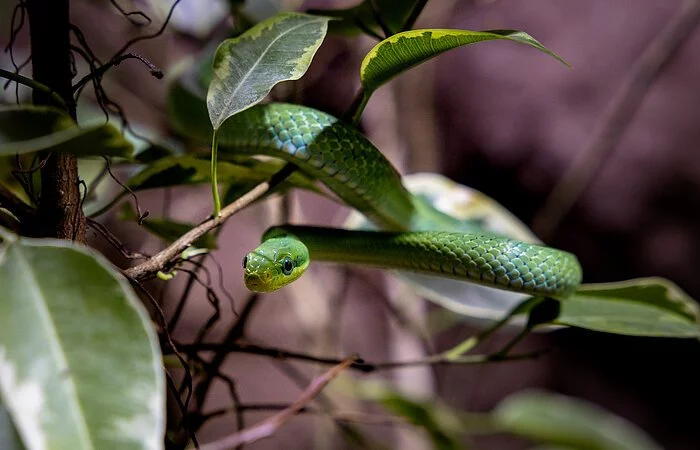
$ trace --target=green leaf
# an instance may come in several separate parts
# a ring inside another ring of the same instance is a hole
[[[206,91],[198,84],[196,70],[198,66],[193,65],[170,85],[167,100],[168,117],[173,128],[179,133],[188,138],[204,144],[209,144],[213,132],[213,128],[209,119],[206,102]]]
[[[173,242],[192,229],[196,227],[196,224],[187,223],[161,218],[154,218],[150,216],[141,221],[140,225],[153,234],[161,239],[168,244]],[[212,249],[217,247],[215,234],[207,234],[194,241],[192,245],[197,248]],[[122,220],[129,220],[136,221],[138,218],[136,213],[130,203],[123,203],[118,217]]]
[[[82,127],[78,127],[66,113],[58,109],[49,107],[23,106],[0,108],[0,155],[10,155],[43,151],[70,153],[83,156],[96,155],[130,157],[133,151],[133,146],[118,129],[109,123]]]
[[[494,412],[496,422],[507,431],[542,443],[571,449],[592,450],[660,450],[660,446],[655,443],[642,431],[629,422],[595,405],[581,400],[540,391],[526,391],[512,396],[503,401]]]
[[[306,71],[315,53],[324,39],[329,18],[296,13],[284,13],[263,21],[236,38],[226,40],[220,44],[214,57],[212,79],[207,96],[207,106],[211,123],[214,129],[218,129],[227,118],[261,101],[278,82],[299,79]]]
[[[146,166],[139,172],[128,180],[126,184],[134,191],[156,188],[185,185],[207,183],[211,181],[209,161],[190,155],[162,158]],[[253,186],[268,179],[284,165],[280,162],[271,160],[265,161],[251,159],[247,159],[234,162],[222,161],[218,162],[219,180],[222,184],[237,183],[251,183]],[[295,172],[279,188],[284,189],[296,187],[319,193],[323,193],[312,180],[301,173]]]
[[[572,297],[561,302],[561,313],[554,323],[584,328],[597,331],[628,335],[685,338],[700,338],[700,312],[697,303],[672,282],[661,278],[645,278],[614,283],[589,284],[581,286]]]
[[[353,7],[342,9],[318,9],[307,11],[313,14],[319,14],[339,19],[329,23],[329,32],[344,35],[353,35],[363,32],[377,36],[382,29],[377,22],[377,15],[392,34],[402,31],[412,11],[421,0],[405,0],[401,1],[391,0],[365,0]]]
[[[159,449],[163,446],[165,385],[158,343],[148,315],[129,285],[102,256],[90,249],[64,241],[17,238],[0,229],[4,247],[0,262],[0,369],[0,394],[24,443],[28,448],[77,449]]]
[[[424,429],[431,441],[434,449],[443,450],[455,450],[464,448],[463,439],[467,432],[475,430],[468,414],[455,410],[435,399],[426,400],[411,398],[402,393],[395,390],[385,383],[377,381],[368,381],[354,384],[353,388],[361,398],[376,402],[394,414],[407,420],[412,424]],[[483,421],[479,421],[477,428],[483,425]]]
[[[405,71],[434,57],[446,51],[465,45],[491,40],[498,40],[503,39],[529,45],[549,55],[566,64],[564,60],[549,50],[531,36],[521,31],[507,30],[474,31],[464,30],[436,29],[421,29],[395,34],[376,45],[365,57],[361,66],[361,79],[366,98],[370,96],[372,92],[391,79]]]
[[[418,3],[420,3],[420,0],[405,0],[401,1],[391,0],[375,0],[377,12],[388,29],[393,34],[398,33],[402,31],[411,13]]]

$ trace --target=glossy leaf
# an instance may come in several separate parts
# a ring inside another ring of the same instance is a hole
[[[650,437],[631,423],[593,404],[577,399],[540,391],[526,391],[512,396],[503,401],[494,412],[496,423],[508,432],[525,437],[537,442],[569,449],[594,450],[660,450],[660,446],[653,442]]]
[[[620,282],[582,285],[572,297],[561,302],[561,312],[555,323],[611,333],[640,336],[691,338],[700,337],[700,312],[696,302],[672,282],[661,278],[647,278]]]
[[[492,40],[508,40],[528,45],[537,49],[566,64],[564,60],[549,50],[531,36],[521,31],[506,30],[477,31],[442,29],[420,29],[396,34],[376,45],[365,57],[361,66],[361,80],[367,98],[376,89],[399,74],[444,52],[462,46]]]
[[[133,151],[133,146],[116,127],[108,123],[78,127],[66,113],[55,108],[30,106],[15,106],[17,107],[0,108],[0,155],[10,155],[43,151],[72,153],[83,156],[95,156],[100,155],[111,156],[130,157]]]
[[[0,229],[3,240],[0,262],[0,355],[0,394],[27,449],[159,449],[163,446],[165,394],[158,342],[148,315],[129,285],[103,257],[90,249],[64,241],[18,238]]]
[[[306,71],[314,55],[324,39],[329,18],[296,13],[285,13],[273,17],[258,24],[236,38],[226,40],[219,45],[214,58],[211,83],[207,95],[207,106],[211,123],[214,129],[218,129],[227,118],[261,101],[278,82],[299,79]]]

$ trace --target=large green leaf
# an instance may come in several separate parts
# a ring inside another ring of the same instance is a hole
[[[562,302],[560,314],[555,323],[599,331],[626,335],[689,338],[700,337],[700,312],[695,301],[673,283],[662,278],[647,278],[620,282],[582,285],[572,297]]]
[[[486,41],[504,39],[531,46],[553,57],[566,64],[566,62],[525,32],[512,30],[501,30],[479,31],[440,29],[420,29],[399,33],[394,35],[376,45],[365,57],[361,66],[361,79],[365,94],[365,100],[379,87],[399,74],[444,52],[461,46]]]
[[[43,151],[71,153],[82,156],[97,155],[130,157],[133,151],[133,146],[116,127],[108,123],[78,127],[66,113],[56,108],[20,105],[11,107],[0,108],[0,155],[10,155]]]
[[[570,449],[593,450],[660,450],[659,446],[655,443],[642,431],[627,421],[597,406],[581,400],[540,391],[526,391],[512,396],[503,401],[494,412],[496,422],[507,431],[533,440],[538,442]]]
[[[129,285],[102,256],[89,249],[64,241],[18,238],[0,229],[4,239],[0,270],[0,394],[27,449],[162,449],[164,427],[164,379],[157,339],[148,316]]]
[[[236,38],[226,40],[219,45],[214,58],[211,84],[207,96],[207,106],[211,123],[214,129],[218,129],[227,118],[261,101],[278,82],[299,79],[306,71],[314,55],[324,39],[329,18],[296,13],[285,13],[273,17],[260,23]]]

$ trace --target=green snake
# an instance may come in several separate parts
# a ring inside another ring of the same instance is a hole
[[[240,153],[272,156],[291,162],[308,175],[322,182],[347,204],[360,211],[384,231],[361,231],[288,225],[271,228],[265,232],[260,245],[243,259],[245,283],[251,291],[268,292],[276,290],[299,278],[307,268],[311,259],[413,271],[462,280],[511,291],[560,298],[568,297],[581,282],[581,269],[575,255],[548,247],[521,242],[489,233],[470,222],[459,221],[435,209],[424,198],[411,194],[403,185],[399,173],[375,146],[356,129],[323,112],[299,105],[273,103],[251,107],[226,121],[218,131],[219,147],[222,155]]]

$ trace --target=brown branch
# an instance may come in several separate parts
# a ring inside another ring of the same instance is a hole
[[[124,270],[124,275],[129,278],[137,280],[143,280],[153,276],[157,272],[164,269],[195,241],[210,231],[221,225],[231,216],[258,199],[278,185],[296,170],[296,165],[288,163],[267,181],[260,183],[244,195],[221,210],[220,215],[204,222],[183,235],[169,246],[143,263],[128,269]]]
[[[60,96],[68,107],[68,112],[74,120],[76,112],[72,99],[71,81],[72,77],[69,31],[69,0],[26,0],[26,7],[30,28],[33,78],[37,83],[41,83]],[[73,155],[66,153],[59,153],[51,156],[41,171],[41,194],[38,211],[38,217],[33,226],[32,234],[42,236],[81,241],[85,241],[86,226],[82,211],[77,158]],[[33,93],[34,104],[60,106],[51,94],[35,89]]]
[[[350,367],[356,359],[355,355],[345,359],[325,373],[313,379],[308,387],[297,400],[287,408],[255,425],[215,442],[201,446],[199,450],[225,450],[236,447],[243,444],[254,442],[272,435],[280,428],[288,422],[304,408],[313,401],[316,396],[335,378]]]
[[[310,407],[304,407],[297,413],[304,414],[308,414],[325,415],[339,422],[381,426],[414,426],[402,417],[379,414],[367,413],[356,411],[327,411]],[[251,403],[227,408],[222,408],[208,413],[205,417],[209,419],[237,412],[251,412],[278,411],[288,409],[291,405],[287,403],[278,404],[276,403],[267,403],[255,404]]]
[[[659,75],[693,33],[700,19],[700,0],[685,0],[679,11],[645,50],[636,62],[608,109],[588,146],[579,153],[570,167],[556,185],[533,221],[533,229],[544,239],[548,239],[564,217],[570,210],[603,163],[612,153],[631,122],[650,87]]]

